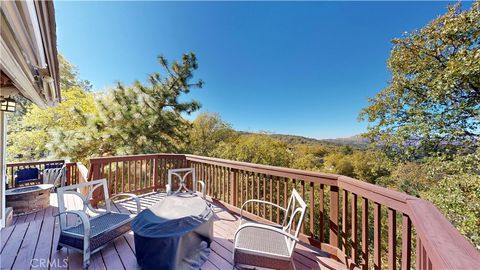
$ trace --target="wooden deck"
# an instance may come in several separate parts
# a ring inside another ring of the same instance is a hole
[[[56,205],[56,194],[52,194],[50,207],[44,210],[24,216],[15,217],[12,225],[1,230],[1,242],[0,261],[1,269],[82,269],[82,254],[65,248],[59,251],[55,250],[59,235],[59,222],[58,217],[54,217],[58,212]],[[211,246],[211,252],[207,262],[203,265],[201,269],[232,269],[232,259],[233,235],[239,223],[238,217],[219,207],[215,207],[216,215],[214,225],[214,241]],[[133,233],[131,232],[117,239],[102,250],[92,255],[90,269],[137,269]],[[344,265],[328,257],[327,254],[306,245],[297,245],[294,257],[296,269],[343,269]],[[140,196],[143,209],[163,199],[164,194],[159,193],[149,193]],[[127,201],[116,205],[117,210],[124,212],[135,209],[134,204]],[[68,202],[75,208],[80,208],[81,202],[73,197]]]

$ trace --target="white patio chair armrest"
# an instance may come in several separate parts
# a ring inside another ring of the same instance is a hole
[[[200,180],[198,180],[197,183],[198,184],[201,186],[201,192],[204,200],[206,197],[205,182]]]
[[[246,223],[241,225],[236,231],[234,235],[234,246],[236,246],[236,240],[238,233],[242,230],[246,228],[251,227],[269,230],[274,232],[285,236],[293,240],[298,242],[299,240],[298,238],[294,236],[283,230],[276,227],[264,224],[256,223],[252,223],[254,222],[250,223]]]
[[[245,206],[250,203],[261,203],[274,206],[284,211],[285,213],[286,209],[274,203],[266,201],[255,199],[251,199],[244,202],[241,208],[240,215],[240,220],[244,219],[243,218],[243,211]]]
[[[73,214],[77,216],[78,216],[83,225],[84,231],[84,238],[86,239],[90,238],[90,221],[86,213],[82,211],[78,210],[66,210],[68,211],[61,212],[55,215],[55,216],[59,216],[65,214]]]
[[[137,209],[137,214],[139,214],[141,210],[141,204],[139,199],[137,195],[130,193],[120,193],[115,195],[111,197],[110,196],[110,201],[115,198],[120,197],[129,197],[133,199],[136,203]]]

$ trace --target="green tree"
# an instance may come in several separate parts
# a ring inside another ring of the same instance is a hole
[[[289,167],[292,160],[292,154],[286,143],[277,139],[271,137],[265,134],[250,134],[239,136],[230,142],[222,142],[213,153],[216,157],[233,160],[276,166]]]
[[[189,134],[189,138],[190,140],[188,148],[188,152],[198,155],[211,156],[219,143],[232,139],[236,136],[236,132],[232,129],[231,125],[222,120],[219,114],[215,113],[200,113],[193,122]]]
[[[319,171],[323,168],[324,156],[330,152],[329,148],[323,145],[317,144],[298,144],[292,146],[293,156],[292,167],[294,168],[306,170]]]
[[[473,143],[479,139],[480,129],[480,1],[476,0],[469,10],[462,11],[459,3],[449,7],[447,13],[432,21],[421,30],[408,33],[404,37],[393,40],[393,48],[387,65],[392,75],[389,85],[370,100],[370,105],[361,112],[360,119],[367,119],[370,123],[368,137],[387,149],[392,156],[411,159],[430,155],[437,152],[442,152],[450,155],[463,149],[471,148]]]
[[[69,62],[62,54],[58,54],[59,66],[60,79],[59,83],[61,89],[68,89],[74,87],[79,87],[86,91],[90,91],[92,87],[90,82],[88,80],[84,80],[79,78],[79,72],[77,67]]]
[[[351,177],[354,177],[354,167],[352,162],[348,154],[345,154],[341,152],[333,152],[331,153],[325,157],[324,169],[325,171],[338,174]]]
[[[45,109],[41,109],[26,99],[19,96],[17,100],[19,103],[16,114],[8,114],[9,120],[7,140],[8,161],[14,161],[37,160],[48,157],[51,153],[48,146],[55,133],[60,132],[75,132],[83,127],[85,123],[84,115],[93,114],[96,110],[94,99],[94,95],[88,91],[90,89],[88,81],[79,80],[77,68],[71,64],[61,55],[59,55],[60,77],[60,85],[62,92],[62,100],[57,106]],[[67,143],[58,140],[58,144]]]
[[[384,153],[378,150],[365,150],[363,151],[354,151],[350,157],[350,160],[353,166],[353,173],[355,178],[372,183],[377,183],[378,179],[390,175],[390,160],[386,157]]]
[[[192,53],[184,54],[180,62],[175,61],[170,64],[163,56],[158,57],[159,63],[163,68],[165,76],[155,72],[149,76],[149,85],[143,84],[138,81],[131,86],[125,86],[119,83],[116,88],[100,97],[97,103],[98,113],[86,122],[88,128],[83,130],[83,134],[60,133],[55,137],[55,141],[67,141],[60,149],[56,149],[57,156],[75,157],[81,160],[90,156],[176,152],[184,151],[188,136],[189,122],[182,117],[184,113],[189,114],[199,109],[201,105],[195,101],[187,101],[183,102],[178,101],[193,88],[200,88],[204,84],[200,79],[192,84],[193,73],[198,67],[196,56]]]
[[[477,152],[467,155],[457,156],[452,159],[440,158],[430,159],[427,164],[427,168],[431,183],[435,183],[435,185],[431,185],[422,192],[421,196],[433,202],[445,215],[459,231],[463,234],[478,248],[480,248],[480,152],[477,148]]]
[[[87,114],[93,114],[96,110],[94,98],[93,94],[78,87],[73,87],[62,91],[62,102],[55,107],[50,107],[46,109],[41,109],[35,105],[30,103],[27,107],[27,112],[9,127],[10,132],[7,138],[8,151],[10,158],[17,158],[17,160],[37,160],[48,157],[50,154],[48,147],[54,132],[66,132],[70,131],[75,132],[84,126],[85,120],[82,115]],[[68,142],[57,142],[59,144]]]

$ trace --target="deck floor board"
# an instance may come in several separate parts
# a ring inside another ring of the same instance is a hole
[[[57,252],[56,248],[60,230],[58,211],[56,200],[56,194],[52,194],[50,207],[33,214],[15,217],[13,225],[1,230],[1,269],[63,269],[81,269],[83,257],[79,252],[63,248]],[[214,240],[211,245],[211,252],[207,261],[201,269],[215,270],[222,269],[232,269],[233,260],[232,256],[233,238],[234,233],[240,222],[239,217],[215,205]],[[99,252],[91,255],[90,269],[137,269],[133,232],[129,232],[108,245]],[[313,249],[307,245],[297,245],[294,261],[297,269],[339,269],[341,265],[326,255]],[[148,193],[139,196],[142,204],[142,210],[164,198],[165,194],[161,193]],[[136,205],[131,201],[118,202],[112,210],[123,212],[136,213]],[[69,209],[79,209],[83,205],[74,197],[66,199]],[[67,218],[68,223],[75,222],[75,218],[72,216]]]

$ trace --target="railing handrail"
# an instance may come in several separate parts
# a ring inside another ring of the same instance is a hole
[[[187,161],[203,162],[214,165],[218,165],[240,170],[249,170],[256,169],[258,173],[262,173],[305,180],[317,183],[327,184],[333,186],[339,187],[353,192],[358,193],[359,191],[371,200],[378,202],[380,200],[382,205],[401,211],[408,214],[408,208],[406,204],[407,199],[417,199],[417,198],[404,193],[392,190],[366,182],[340,175],[317,172],[267,165],[236,161],[217,158],[205,157],[185,154]],[[327,182],[318,180],[317,178],[333,180]]]
[[[214,165],[219,165],[235,169],[246,170],[254,170],[256,169],[268,171],[269,174],[281,173],[296,174],[295,178],[307,180],[301,177],[318,177],[331,179],[337,182],[333,185],[349,191],[390,208],[397,210],[411,217],[413,223],[420,238],[424,242],[425,250],[432,255],[431,259],[434,264],[440,268],[449,269],[475,269],[480,267],[480,253],[458,231],[434,205],[427,201],[404,193],[392,190],[366,182],[340,175],[320,173],[294,169],[265,165],[214,158],[191,155],[185,155],[188,160],[198,162],[205,162]],[[459,255],[453,260],[446,260],[446,258],[452,258],[455,254]],[[432,221],[436,221],[436,226],[432,226]]]
[[[406,200],[410,211],[410,216],[415,227],[418,236],[422,242],[423,247],[425,248],[432,263],[439,269],[480,269],[480,254],[470,242],[458,232],[458,231],[432,203],[422,199],[415,198]]]
[[[177,158],[184,158],[185,156],[184,154],[162,153],[160,154],[146,154],[132,155],[114,156],[110,156],[100,157],[90,158],[90,164],[101,163],[105,163],[111,161],[120,160],[124,161],[131,160],[136,160],[143,159],[147,157],[152,158],[170,157]]]
[[[187,161],[203,162],[209,164],[222,166],[229,167],[233,169],[243,170],[254,169],[259,170],[258,173],[262,173],[280,176],[281,177],[287,177],[300,178],[314,182],[319,182],[317,178],[321,178],[327,180],[337,180],[340,175],[318,172],[309,171],[297,169],[288,168],[276,166],[259,164],[237,161],[228,160],[224,159],[185,154]]]
[[[340,175],[309,171],[266,165],[185,154],[150,154],[146,155],[102,157],[90,159],[91,166],[121,161],[164,158],[181,158],[188,164],[201,164],[222,167],[232,171],[240,171],[273,176],[274,177],[287,178],[335,187],[337,193],[339,188],[375,203],[401,213],[409,218],[414,226],[419,243],[428,256],[424,257],[417,252],[417,268],[424,268],[418,263],[426,264],[425,267],[444,269],[480,269],[480,254],[472,244],[464,237],[458,231],[434,205],[427,201],[404,193],[392,190],[352,178]],[[338,221],[333,226],[339,226]],[[338,220],[338,215],[334,218]]]
[[[57,159],[59,160],[52,160],[36,161],[18,162],[11,162],[6,164],[7,167],[26,166],[31,165],[47,164],[54,163],[68,163],[68,162],[62,159]]]

